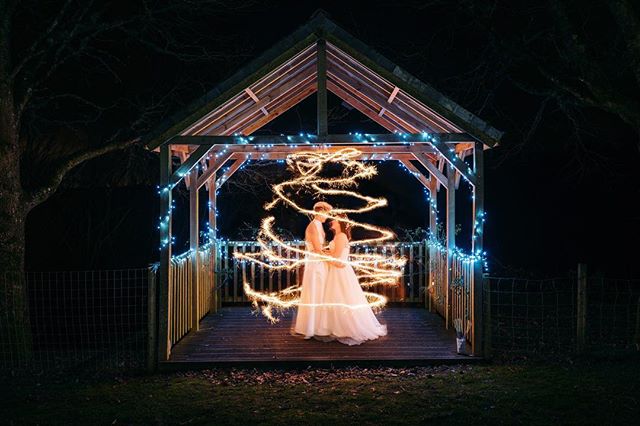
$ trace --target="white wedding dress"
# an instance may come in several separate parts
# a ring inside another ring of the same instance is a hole
[[[310,260],[308,255],[305,264],[301,288],[300,301],[294,321],[293,334],[301,335],[308,339],[315,335],[319,324],[319,306],[322,302],[322,298],[324,291],[328,270],[327,263],[323,261]],[[324,246],[325,234],[321,222],[314,219],[312,222],[317,229],[320,237],[320,243]],[[313,247],[311,241],[305,241],[306,251],[312,251]]]
[[[324,341],[335,340],[348,345],[356,345],[368,340],[372,340],[387,334],[387,327],[379,322],[368,303],[366,296],[351,265],[347,265],[342,268],[330,265],[325,286],[323,301],[324,305],[320,312],[319,326],[316,332],[317,338]],[[342,260],[348,260],[349,254],[349,244],[347,243],[336,257]],[[332,249],[335,239],[330,245]]]

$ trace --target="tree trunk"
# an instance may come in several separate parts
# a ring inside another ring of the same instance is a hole
[[[0,142],[0,285],[0,347],[2,347],[2,356],[0,356],[0,366],[11,367],[25,365],[30,358],[32,345],[30,323],[28,309],[29,305],[24,268],[25,240],[25,218],[28,210],[23,200],[23,192],[20,182],[20,156],[16,145],[6,140],[6,136]]]

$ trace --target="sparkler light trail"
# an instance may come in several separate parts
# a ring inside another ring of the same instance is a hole
[[[392,239],[396,236],[387,229],[364,223],[339,215],[364,213],[387,205],[387,200],[363,195],[349,188],[357,187],[358,179],[367,179],[377,174],[376,167],[356,160],[362,153],[354,148],[346,148],[333,152],[303,152],[292,154],[287,157],[287,164],[294,174],[293,179],[273,185],[274,199],[265,205],[266,210],[273,209],[279,202],[291,207],[300,213],[313,216],[320,213],[305,208],[294,201],[289,194],[303,190],[312,192],[316,198],[337,197],[352,197],[360,201],[360,207],[352,208],[335,208],[328,212],[322,213],[329,220],[336,220],[367,231],[374,236],[363,239],[350,241],[350,245],[375,245]],[[351,265],[358,277],[361,287],[366,288],[378,285],[395,286],[402,275],[406,259],[392,254],[366,253],[350,254],[348,261],[317,253],[289,244],[273,231],[274,216],[263,219],[257,239],[260,248],[259,252],[247,253],[235,252],[234,256],[241,261],[249,261],[263,266],[269,270],[291,270],[299,267],[309,261],[331,261]],[[244,292],[257,308],[261,304],[261,313],[274,322],[278,321],[273,312],[302,305],[299,298],[301,288],[296,284],[278,292],[265,293],[254,290],[243,276]],[[386,305],[387,300],[385,296],[371,292],[365,292],[369,308],[379,309]],[[340,176],[331,178],[322,176],[325,166],[330,163],[338,164],[343,168]],[[363,307],[358,305],[345,305],[353,310]],[[328,304],[315,304],[310,306],[332,306]]]

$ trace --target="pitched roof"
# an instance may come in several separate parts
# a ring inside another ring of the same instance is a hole
[[[497,145],[503,133],[460,106],[427,84],[421,81],[342,29],[320,11],[315,13],[307,23],[256,58],[213,89],[167,120],[145,137],[148,148],[153,149],[174,135],[215,135],[250,134],[317,91],[317,40],[326,39],[327,64],[327,89],[391,132],[417,133],[424,132],[467,133],[490,147]]]

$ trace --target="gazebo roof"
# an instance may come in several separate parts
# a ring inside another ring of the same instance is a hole
[[[415,77],[342,29],[321,11],[314,14],[307,23],[266,51],[219,85],[164,122],[145,138],[148,149],[154,149],[173,136],[220,135],[249,135],[317,91],[317,40],[326,40],[327,70],[327,89],[390,132],[415,133],[427,132],[444,133],[466,133],[489,148],[497,145],[503,133],[468,111],[430,86]]]

